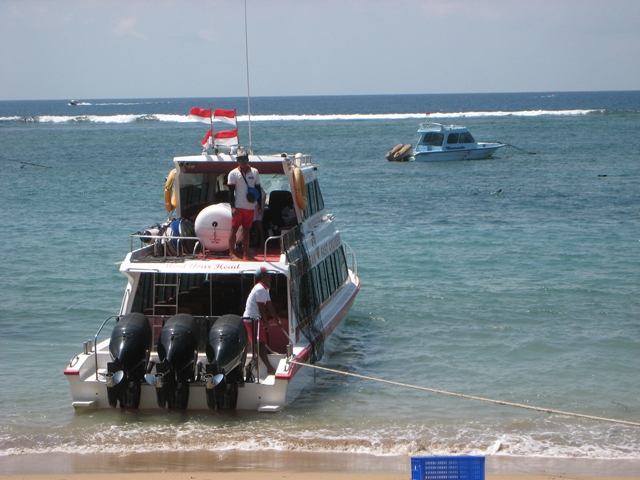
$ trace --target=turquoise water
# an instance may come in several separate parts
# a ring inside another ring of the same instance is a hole
[[[358,259],[362,289],[339,337],[338,348],[324,364],[334,369],[431,388],[588,415],[640,422],[640,218],[639,159],[640,92],[269,98],[252,100],[252,141],[257,153],[310,153],[317,164],[325,202]],[[0,200],[3,207],[2,272],[0,287],[0,456],[55,452],[262,451],[343,452],[403,456],[457,454],[626,459],[640,459],[640,428],[462,399],[322,372],[283,413],[164,413],[105,411],[76,415],[62,370],[107,317],[117,312],[126,281],[117,268],[129,247],[129,235],[164,219],[163,186],[174,155],[197,154],[207,126],[187,119],[190,107],[239,108],[241,141],[249,143],[244,99],[159,99],[155,100],[87,101],[88,105],[70,107],[64,102],[0,102]],[[396,144],[414,142],[419,122],[429,120],[466,125],[480,141],[504,141],[519,148],[503,148],[491,160],[428,164],[387,162],[383,155]]]

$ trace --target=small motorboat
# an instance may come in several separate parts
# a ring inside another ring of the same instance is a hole
[[[75,106],[79,104],[80,103],[76,100],[73,100],[73,99],[68,102],[68,105],[73,106]]]
[[[477,142],[466,127],[435,123],[421,124],[418,131],[420,137],[413,151],[413,160],[425,162],[431,161],[476,160],[488,158],[500,148],[507,144],[498,143]]]

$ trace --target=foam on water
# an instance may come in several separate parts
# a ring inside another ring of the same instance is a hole
[[[515,117],[564,116],[585,115],[596,112],[605,112],[602,110],[582,109],[580,110],[541,110],[519,111],[486,111],[434,112],[383,114],[326,114],[304,115],[285,115],[281,114],[265,115],[251,115],[251,121],[260,122],[287,121],[335,121],[374,120],[397,120],[412,119],[427,120],[431,118],[439,119],[462,118],[499,117],[511,116]],[[179,123],[187,123],[202,122],[188,115],[170,114],[124,114],[122,115],[101,115],[57,116],[47,115],[36,117],[0,117],[0,122],[68,123],[79,122],[114,124],[119,123],[123,124],[144,121],[153,121]],[[248,122],[249,118],[247,115],[238,115],[237,122]],[[137,103],[127,104],[114,103],[104,105],[137,105]]]

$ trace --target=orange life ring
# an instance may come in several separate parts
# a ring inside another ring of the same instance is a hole
[[[176,208],[177,204],[177,196],[174,188],[173,187],[176,170],[175,167],[169,174],[166,180],[164,192],[164,201],[166,210],[170,212]]]
[[[307,199],[306,201],[307,193],[306,186],[303,174],[299,167],[294,167],[294,186],[296,202],[298,206],[301,210],[305,210],[307,205]]]

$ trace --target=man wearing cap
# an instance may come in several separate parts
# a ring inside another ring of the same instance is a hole
[[[258,170],[250,166],[248,162],[249,158],[245,151],[240,150],[236,157],[237,167],[228,174],[227,183],[229,190],[229,199],[232,215],[232,226],[229,238],[229,246],[231,259],[240,260],[236,252],[236,238],[238,229],[242,225],[242,251],[244,260],[252,260],[249,254],[250,233],[256,210],[262,215],[262,199],[260,193],[260,179]],[[248,193],[254,192],[253,196],[249,198]]]
[[[271,301],[269,291],[271,281],[271,277],[266,268],[262,266],[256,270],[255,274],[257,282],[249,294],[247,299],[245,311],[242,317],[257,320],[260,330],[259,352],[260,357],[267,367],[268,374],[275,374],[275,370],[268,360],[266,344],[266,338],[268,334],[269,328],[268,316],[276,320],[278,326],[282,324]]]

